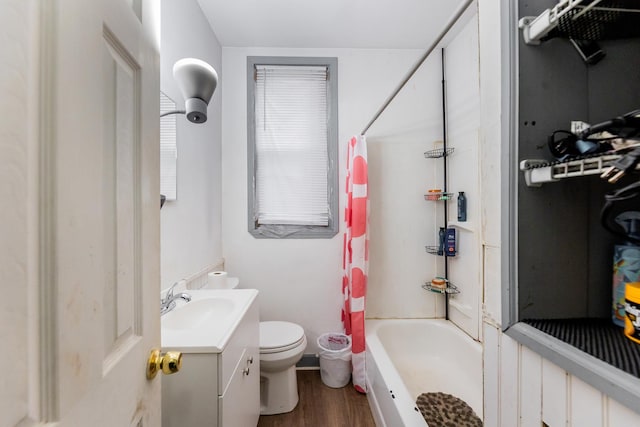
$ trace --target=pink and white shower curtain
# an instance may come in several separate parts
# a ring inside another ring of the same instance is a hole
[[[354,386],[359,392],[366,393],[365,374],[365,300],[367,283],[368,261],[368,184],[366,139],[364,135],[351,138],[348,145],[345,214],[345,230],[343,246],[343,273],[342,290],[344,298],[342,317],[345,333],[351,337],[352,347],[352,378]]]

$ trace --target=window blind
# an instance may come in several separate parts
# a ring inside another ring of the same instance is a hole
[[[166,196],[167,200],[176,200],[177,194],[177,154],[176,131],[176,115],[170,115],[160,118],[160,193]],[[175,110],[175,103],[161,91],[160,96],[160,114]]]
[[[328,91],[327,84],[328,74],[326,66],[256,65],[255,74],[255,102],[256,188],[257,220],[258,224],[310,225],[325,226],[329,224],[328,175]]]

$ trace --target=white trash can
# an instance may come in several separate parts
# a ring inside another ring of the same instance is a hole
[[[323,383],[328,386],[334,388],[340,388],[345,386],[349,383],[351,376],[351,343],[350,339],[347,335],[339,333],[326,333],[318,337],[317,342],[319,349],[319,359],[321,378]]]

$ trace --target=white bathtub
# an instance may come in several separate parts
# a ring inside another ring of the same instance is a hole
[[[480,418],[483,418],[482,375],[482,347],[450,322],[442,319],[398,319],[380,320],[368,319],[366,323],[367,346],[366,351],[368,399],[377,427],[428,426],[414,404],[420,393],[431,392],[442,392],[454,395],[468,403]]]

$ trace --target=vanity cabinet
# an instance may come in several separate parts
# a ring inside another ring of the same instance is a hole
[[[162,377],[162,427],[253,427],[257,425],[260,411],[259,354],[259,317],[257,300],[255,299],[233,331],[231,336],[221,352],[215,353],[206,349],[192,348],[187,350],[178,348],[163,348],[163,350],[178,350],[183,352],[182,369],[176,374]]]

